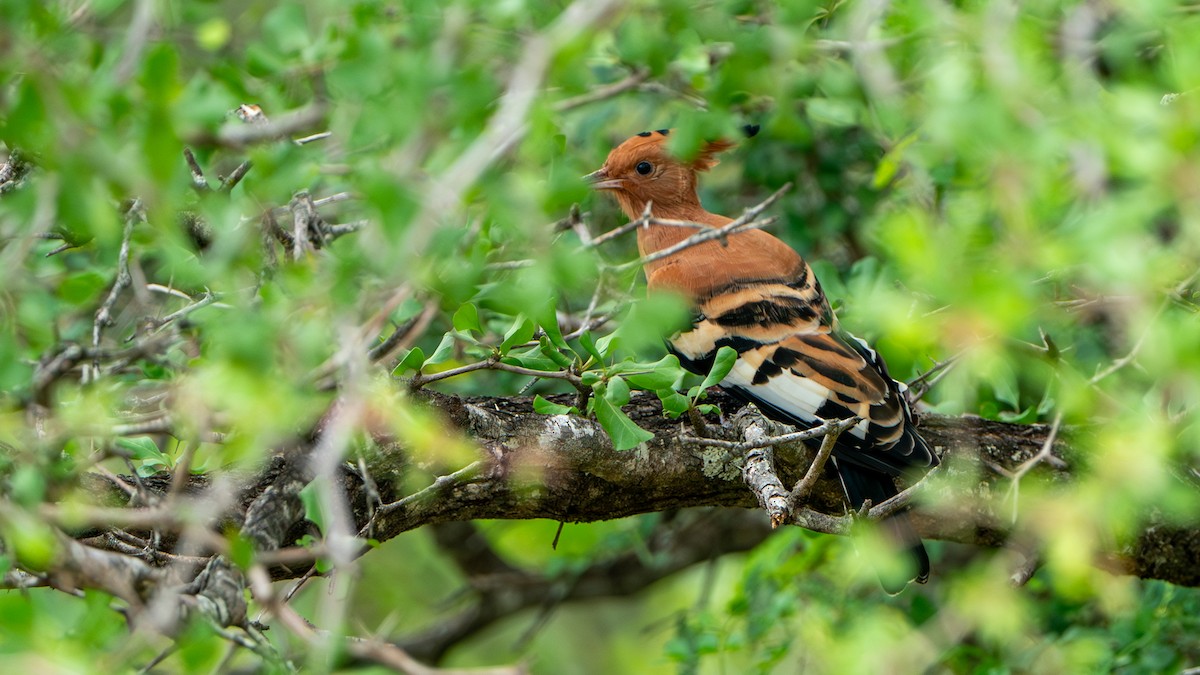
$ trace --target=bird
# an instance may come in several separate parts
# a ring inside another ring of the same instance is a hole
[[[694,320],[690,328],[667,339],[668,349],[688,371],[707,376],[719,349],[727,345],[737,351],[737,359],[720,386],[742,402],[752,402],[769,418],[809,430],[827,421],[858,417],[862,420],[840,435],[830,455],[850,507],[858,511],[868,500],[875,506],[898,494],[895,478],[926,473],[939,463],[937,455],[917,431],[904,384],[892,379],[879,352],[841,327],[811,267],[793,248],[767,232],[753,228],[728,235],[724,241],[710,240],[643,264],[649,292],[681,293],[693,306]],[[668,147],[670,129],[636,133],[613,149],[599,169],[584,177],[593,189],[612,195],[630,221],[640,218],[647,209],[655,218],[687,221],[717,229],[733,219],[705,210],[697,194],[698,176],[718,164],[717,155],[737,145],[728,139],[707,140],[689,161],[672,155]],[[884,590],[895,595],[911,582],[926,583],[930,573],[930,560],[906,510],[882,520],[881,529],[901,554],[903,575],[879,574]],[[651,224],[637,229],[637,248],[643,258],[684,241],[696,230]],[[754,125],[745,129],[749,137],[759,130]]]

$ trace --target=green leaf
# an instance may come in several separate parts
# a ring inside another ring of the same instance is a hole
[[[96,272],[87,271],[72,275],[63,280],[58,289],[59,296],[66,302],[76,305],[88,303],[99,296],[100,292],[108,285],[109,281],[107,277]]]
[[[655,392],[662,404],[665,413],[673,419],[687,412],[691,402],[689,398],[671,389],[663,389]]]
[[[115,441],[115,445],[130,452],[131,458],[141,460],[156,460],[164,464],[168,463],[169,458],[159,449],[157,445],[151,438],[145,437],[138,437],[136,438],[120,438]]]
[[[535,331],[534,321],[522,315],[517,317],[513,324],[505,334],[504,339],[499,348],[500,354],[505,354],[514,346],[523,344],[531,340]]]
[[[545,399],[540,395],[535,395],[533,405],[534,411],[541,414],[550,415],[578,414],[578,410],[573,406],[568,406],[554,403]]]
[[[46,489],[46,477],[43,473],[41,468],[30,464],[25,464],[17,467],[10,477],[8,490],[14,500],[25,506],[33,506],[44,498]]]
[[[570,348],[563,336],[559,326],[557,317],[556,306],[553,302],[550,302],[545,310],[538,317],[538,323],[545,335],[555,347],[561,350],[569,350]]]
[[[556,363],[560,368],[567,369],[571,367],[574,363],[573,359],[565,354],[555,345],[550,337],[544,335],[539,338],[539,350],[542,354]]]
[[[436,364],[441,363],[451,358],[455,342],[455,336],[451,333],[446,333],[433,353],[426,362],[426,364]]]
[[[737,360],[738,354],[732,347],[726,346],[722,346],[717,353],[712,368],[700,386],[701,390],[706,389],[720,383],[729,373]]]
[[[897,174],[902,163],[904,152],[917,138],[917,134],[911,134],[904,138],[885,154],[877,166],[873,180],[873,188],[881,189],[887,186]]]
[[[595,340],[590,331],[584,331],[579,338],[580,344],[591,357],[598,363],[603,363],[605,359],[596,345]]]
[[[324,515],[319,503],[319,496],[317,493],[317,487],[315,483],[310,483],[302,488],[298,494],[304,508],[305,518],[313,523],[323,532],[325,531],[324,524]]]
[[[464,332],[472,330],[478,333],[483,333],[477,309],[473,304],[468,303],[460,306],[453,316],[452,322],[455,329],[461,332]]]
[[[682,378],[685,372],[680,365],[677,357],[673,355],[668,355],[653,363],[641,363],[629,361],[622,362],[609,369],[609,374],[621,374],[625,376],[629,383],[641,389],[652,391],[663,389],[673,389]]]
[[[609,379],[605,394],[605,396],[614,406],[621,407],[628,403],[630,399],[630,389],[628,385],[622,377],[618,376]]]
[[[539,347],[535,347],[517,352],[512,352],[500,360],[501,362],[545,372],[560,372],[560,366],[553,360],[545,356]]]
[[[612,333],[595,340],[595,347],[605,359],[609,358],[620,342],[617,333]]]
[[[226,45],[233,32],[230,23],[223,18],[218,17],[206,21],[198,26],[195,31],[196,42],[207,51],[214,52]]]
[[[392,372],[394,376],[401,375],[409,370],[420,371],[425,362],[425,357],[423,351],[418,347],[414,347],[402,358]]]
[[[1020,398],[1016,373],[1006,369],[1004,373],[998,373],[991,383],[994,389],[995,397],[998,401],[1006,404],[1015,410],[1019,410],[1019,400]]]
[[[1031,424],[1037,421],[1039,416],[1038,411],[1036,407],[1031,406],[1020,412],[999,411],[997,417],[1002,421],[1017,424]]]
[[[246,536],[236,533],[229,537],[229,558],[233,564],[242,569],[248,569],[254,563],[255,549],[254,542]]]
[[[653,438],[653,434],[637,426],[625,413],[615,406],[604,396],[598,392],[592,399],[595,403],[595,412],[597,420],[609,435],[613,443],[614,449],[620,451],[629,450]]]

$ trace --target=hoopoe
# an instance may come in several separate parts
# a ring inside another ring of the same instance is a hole
[[[814,273],[800,255],[776,237],[754,228],[729,235],[724,242],[708,241],[644,265],[650,291],[667,289],[686,296],[698,312],[691,330],[668,339],[669,348],[689,371],[707,375],[719,348],[729,346],[738,351],[737,361],[720,385],[737,398],[755,404],[770,418],[807,429],[828,421],[858,416],[863,420],[840,435],[831,456],[851,508],[858,509],[868,500],[877,505],[899,493],[894,479],[904,474],[926,472],[939,462],[936,455],[917,432],[902,384],[892,379],[879,355],[864,341],[841,329]],[[667,149],[668,129],[634,135],[612,151],[601,168],[585,177],[595,189],[611,193],[630,220],[640,218],[648,204],[656,218],[690,221],[716,228],[733,220],[705,210],[697,195],[697,175],[717,165],[716,155],[735,144],[726,140],[709,141],[689,163],[672,156]],[[930,569],[928,555],[906,512],[901,512],[881,522],[891,541],[908,552],[904,579],[879,577],[886,591],[896,594],[910,581],[926,582]],[[651,225],[637,229],[638,252],[645,256],[683,241],[695,232],[689,228]]]

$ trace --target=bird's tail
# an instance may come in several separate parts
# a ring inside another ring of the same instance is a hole
[[[888,573],[883,566],[875,565],[881,585],[886,592],[895,595],[902,591],[909,582],[926,583],[930,573],[930,564],[927,552],[906,511],[901,511],[879,522],[880,528],[884,535],[896,550],[903,551],[905,563],[901,573]],[[859,509],[868,498],[876,506],[899,493],[891,478],[884,474],[863,469],[847,462],[835,461],[845,492],[851,505]]]

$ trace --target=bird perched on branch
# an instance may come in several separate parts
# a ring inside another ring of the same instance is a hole
[[[839,436],[831,456],[851,507],[858,509],[868,500],[875,506],[899,493],[893,478],[913,472],[924,473],[938,463],[937,457],[916,431],[902,384],[892,380],[881,357],[864,341],[841,329],[816,277],[801,256],[777,238],[758,229],[738,230],[721,241],[709,240],[644,264],[649,289],[681,292],[699,312],[690,331],[669,338],[670,349],[688,370],[707,375],[721,346],[730,346],[738,353],[736,363],[720,385],[739,399],[754,403],[770,418],[808,429],[827,421],[858,417],[862,420]],[[718,229],[733,219],[706,211],[697,197],[697,176],[719,163],[715,155],[736,145],[726,139],[707,142],[689,162],[668,153],[669,129],[637,134],[613,149],[600,169],[585,177],[595,189],[610,192],[631,221],[642,216],[648,205],[654,218],[689,221]],[[906,550],[906,569],[902,579],[880,574],[885,591],[900,592],[908,581],[926,582],[930,560],[905,511],[882,521],[883,530],[895,545]],[[637,230],[638,247],[643,258],[685,241],[696,229],[650,224]],[[757,132],[757,127],[747,127],[748,136]]]

